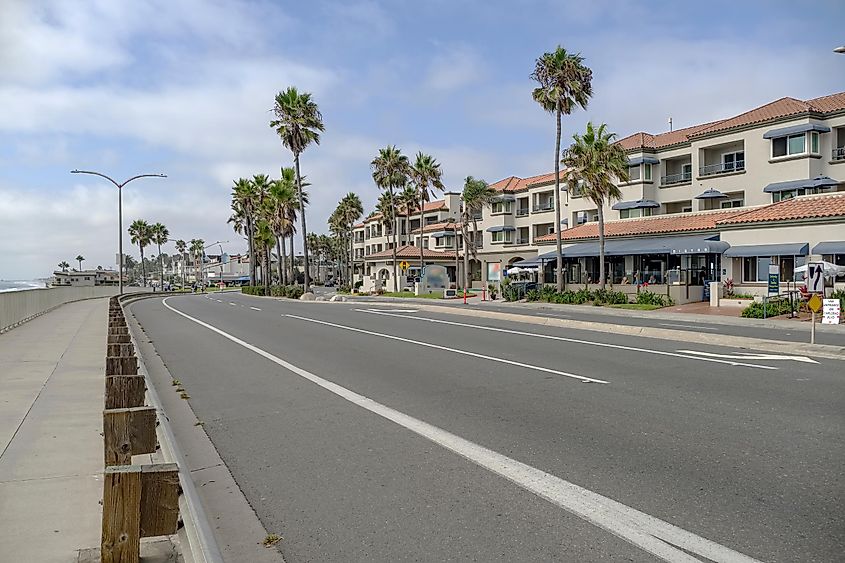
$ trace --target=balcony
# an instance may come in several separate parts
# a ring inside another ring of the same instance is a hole
[[[831,160],[836,161],[845,160],[845,147],[841,147],[832,149],[832,155]]]
[[[532,211],[534,213],[538,213],[552,211],[554,210],[554,201],[548,201],[550,202],[540,203],[533,206]]]
[[[699,167],[699,176],[709,176],[734,173],[744,171],[744,160],[738,160],[734,162],[725,162]]]
[[[661,177],[661,185],[670,185],[687,182],[690,182],[692,178],[692,172],[683,172],[681,173],[671,174]]]
[[[516,218],[517,217],[521,217],[530,215],[529,214],[529,208],[525,207],[526,208],[520,208],[515,211]]]
[[[506,244],[515,245],[526,245],[530,243],[530,239],[527,237],[519,237],[514,239],[510,242]]]

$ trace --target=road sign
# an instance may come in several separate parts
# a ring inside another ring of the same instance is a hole
[[[840,323],[841,305],[839,299],[823,299],[823,311],[822,324],[834,324],[838,325]]]
[[[808,301],[808,306],[811,310],[814,313],[818,312],[822,307],[823,304],[821,299],[818,294],[813,294]]]
[[[399,265],[400,269],[404,271],[408,270],[409,266],[410,266],[408,262],[407,261],[403,261],[399,263]]]
[[[808,292],[813,293],[823,293],[824,289],[824,264],[821,262],[811,262],[807,264],[807,276],[806,283]]]
[[[769,264],[768,285],[768,293],[770,296],[779,294],[780,275],[779,270],[779,266],[775,264]]]

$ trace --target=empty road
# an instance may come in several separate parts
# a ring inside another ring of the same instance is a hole
[[[367,303],[305,303],[223,293],[142,300],[129,306],[174,377],[187,389],[193,409],[268,531],[282,535],[279,547],[288,562],[311,561],[840,561],[845,549],[843,469],[845,434],[845,361],[787,357],[720,347],[512,323]]]

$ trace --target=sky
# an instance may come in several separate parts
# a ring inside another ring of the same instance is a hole
[[[321,110],[326,128],[319,146],[309,147],[300,159],[311,186],[308,231],[327,232],[326,219],[344,193],[356,191],[369,211],[379,195],[368,166],[380,147],[394,144],[412,158],[419,150],[433,155],[442,165],[447,189],[459,191],[468,174],[494,182],[504,177],[540,174],[553,170],[555,121],[532,101],[530,75],[537,57],[559,45],[582,56],[592,69],[594,94],[587,108],[564,118],[564,144],[590,120],[604,123],[621,137],[639,131],[666,132],[670,115],[676,128],[728,117],[785,96],[806,99],[845,90],[845,57],[832,49],[845,43],[845,3],[840,0],[798,2],[773,0],[689,2],[666,1],[458,0],[271,1],[249,0],[0,0],[0,276],[0,280],[47,277],[60,261],[86,256],[85,267],[113,267],[117,250],[117,189],[101,179],[68,173],[75,168],[101,171],[119,180],[141,173],[165,173],[168,178],[138,180],[124,187],[124,229],[134,218],[166,224],[173,238],[221,241],[229,254],[245,250],[245,242],[227,224],[233,180],[262,173],[278,178],[280,166],[292,166],[292,157],[269,126],[274,95],[291,85],[312,93]],[[139,255],[124,236],[127,254]]]

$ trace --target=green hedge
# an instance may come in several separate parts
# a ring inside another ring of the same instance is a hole
[[[275,285],[270,287],[270,291],[269,295],[273,297],[284,297],[292,299],[298,299],[304,292],[303,287],[298,285],[291,285],[285,286]],[[267,295],[265,286],[241,286],[242,293],[250,295],[263,296]]]
[[[550,286],[544,286],[538,289],[528,291],[525,296],[527,301],[540,301],[558,304],[580,304],[591,303],[599,305],[628,304],[628,297],[624,292],[607,289],[598,289],[593,291],[583,288],[576,291],[569,290],[558,292]],[[637,302],[662,306],[670,305],[672,301],[663,296],[645,291],[641,293]]]
[[[756,301],[752,303],[741,312],[741,316],[747,318],[763,318],[773,317],[790,313],[792,311],[797,309],[798,302],[797,300],[792,303],[787,299],[775,299],[769,300],[765,303]]]

